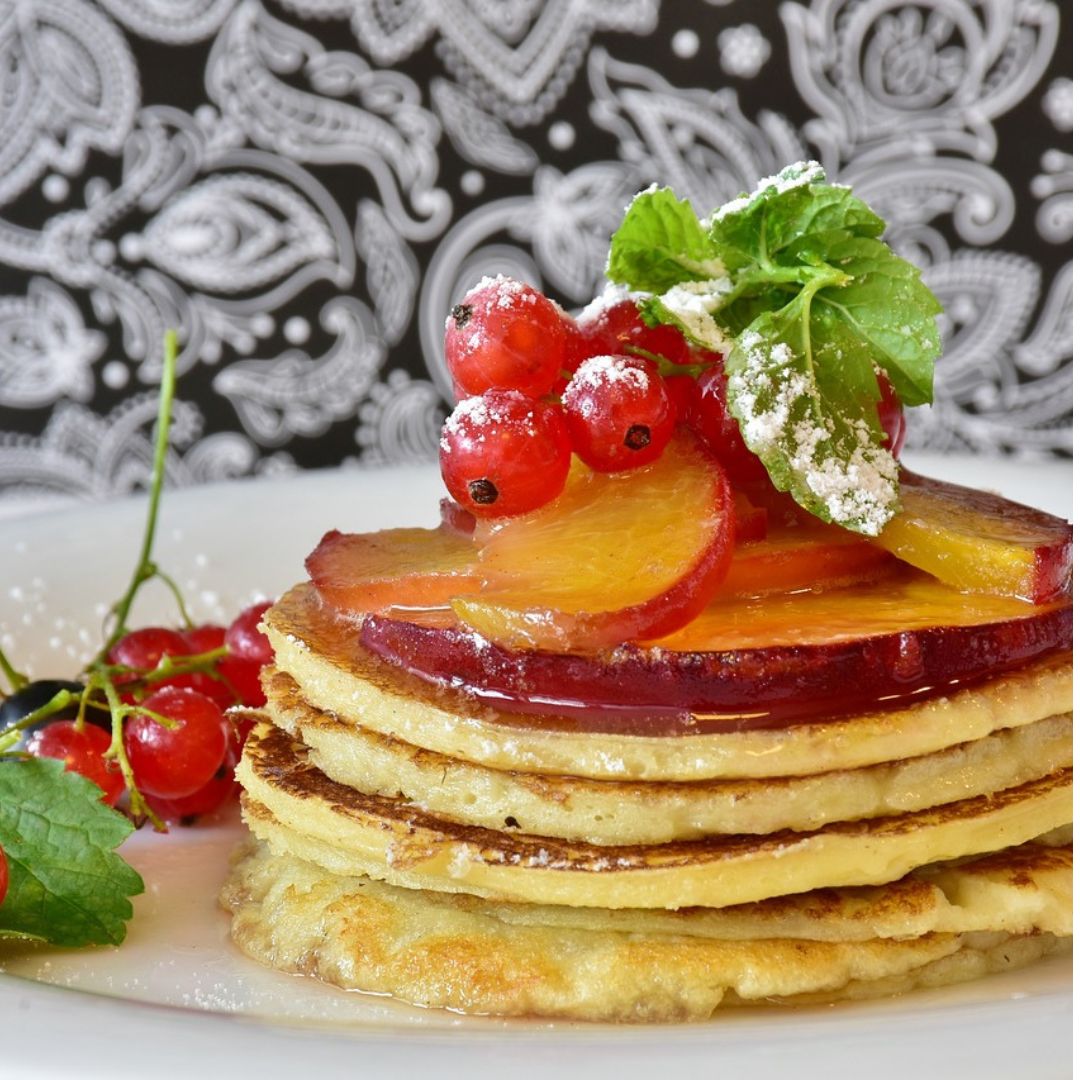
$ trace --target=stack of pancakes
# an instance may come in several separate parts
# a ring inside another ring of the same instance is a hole
[[[902,709],[796,723],[781,729],[655,736],[584,732],[554,721],[495,711],[459,691],[432,686],[373,656],[360,645],[356,624],[336,616],[303,584],[286,595],[264,617],[277,660],[265,673],[266,719],[250,736],[239,772],[252,839],[223,893],[237,942],[250,956],[279,969],[311,973],[343,987],[388,993],[412,1003],[494,1014],[647,1021],[703,1018],[722,1005],[762,1001],[804,1002],[864,997],[959,981],[1027,963],[1067,945],[1071,927],[1071,659],[1064,652]]]

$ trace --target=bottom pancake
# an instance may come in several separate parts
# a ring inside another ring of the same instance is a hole
[[[644,921],[635,929],[634,912],[616,912],[620,922],[605,926],[590,912],[595,925],[547,919],[552,908],[489,903],[475,898],[396,887],[367,878],[335,875],[304,861],[254,843],[241,855],[223,892],[222,901],[233,913],[233,939],[250,957],[279,970],[312,974],[341,987],[390,994],[409,1003],[506,1016],[546,1016],[583,1020],[648,1022],[705,1019],[719,1007],[757,1002],[839,1001],[952,983],[1027,964],[1068,945],[1068,939],[1042,929],[1065,929],[1068,907],[1056,901],[1031,904],[1031,894],[1062,867],[1032,851],[1028,871],[1013,869],[1014,891],[1036,915],[1016,917],[1013,932],[981,928],[970,904],[964,933],[926,932],[917,936],[834,942],[782,936],[731,941],[709,934],[709,918],[730,913],[643,913]],[[1009,891],[1000,869],[972,865],[948,869],[950,892],[976,894],[983,879]],[[858,911],[860,902],[874,908],[874,890],[833,890],[825,906]],[[804,920],[813,897],[791,898],[793,919],[800,903]],[[754,924],[754,905],[729,914]],[[774,905],[761,925],[783,926]],[[909,926],[893,911],[892,929]],[[957,906],[946,899],[941,912]]]

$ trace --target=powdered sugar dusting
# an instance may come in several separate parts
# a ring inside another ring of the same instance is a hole
[[[806,185],[813,182],[824,182],[827,177],[823,168],[816,160],[794,162],[773,176],[762,178],[752,192],[740,196],[721,206],[712,213],[709,218],[702,221],[703,226],[707,227],[730,214],[744,209],[756,198],[772,187],[779,194],[793,188]]]
[[[448,454],[451,450],[451,439],[468,439],[473,445],[483,445],[487,437],[485,433],[512,425],[533,426],[536,414],[531,407],[523,413],[514,407],[529,399],[515,391],[506,391],[498,394],[489,393],[485,395],[468,397],[460,401],[444,423],[440,438],[440,449]]]
[[[879,444],[865,421],[857,420],[852,429],[857,443],[849,460],[842,460],[830,452],[835,431],[828,416],[819,421],[806,413],[805,402],[817,392],[808,376],[791,368],[792,350],[783,342],[766,349],[759,335],[750,335],[742,342],[746,358],[745,367],[731,376],[729,387],[734,397],[735,412],[743,418],[742,429],[747,446],[761,458],[778,452],[787,456],[793,469],[804,478],[807,487],[823,503],[832,519],[868,535],[878,535],[893,515],[898,479],[898,464],[889,451]]]
[[[733,346],[732,340],[717,323],[712,313],[718,308],[724,297],[732,288],[731,279],[725,275],[702,281],[683,282],[671,288],[658,298],[664,307],[679,320],[687,334],[712,351],[727,354]]]
[[[596,322],[603,318],[608,311],[620,304],[629,300],[637,301],[651,295],[645,292],[632,292],[624,286],[608,282],[601,293],[596,297],[578,313],[577,320],[579,324],[586,325]]]
[[[464,302],[474,301],[479,295],[490,291],[494,293],[491,303],[496,307],[505,310],[522,303],[535,304],[537,300],[537,293],[525,283],[500,274],[494,277],[486,276],[466,292]]]
[[[641,364],[625,356],[603,355],[589,358],[582,363],[569,382],[562,396],[563,404],[572,404],[583,418],[587,418],[594,410],[594,392],[610,388],[620,390],[633,396],[647,394],[650,386],[649,375]]]

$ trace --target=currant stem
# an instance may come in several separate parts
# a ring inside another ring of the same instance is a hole
[[[123,737],[123,720],[129,710],[122,703],[111,679],[106,677],[101,682],[100,688],[104,692],[109,705],[112,718],[112,734],[110,746],[102,756],[116,761],[124,779],[130,802],[130,813],[135,819],[144,818],[149,819],[156,831],[167,832],[167,827],[148,805],[137,787],[133,771],[124,746]]]
[[[15,669],[6,656],[2,649],[0,649],[0,670],[2,670],[10,685],[13,693],[17,692],[30,683],[28,677],[22,674]]]
[[[697,378],[704,372],[714,366],[714,362],[695,364],[677,364],[666,357],[637,346],[628,346],[626,351],[634,355],[651,361],[656,364],[661,377],[682,376]]]
[[[85,692],[76,694],[68,690],[60,690],[46,703],[17,721],[10,724],[0,731],[0,753],[4,753],[8,747],[15,744],[19,732],[60,711],[79,701],[85,696]]]
[[[142,543],[134,573],[125,593],[113,608],[114,620],[113,627],[95,662],[102,662],[110,650],[128,631],[127,620],[136,595],[143,584],[155,576],[163,576],[153,563],[151,558],[163,485],[175,387],[178,346],[176,330],[168,330],[165,335],[163,349],[163,364],[155,445],[147,512]],[[166,582],[175,590],[174,583]]]

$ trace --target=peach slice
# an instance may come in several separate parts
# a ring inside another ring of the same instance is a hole
[[[343,534],[335,530],[327,533],[305,561],[307,571],[321,598],[344,614],[361,615],[372,612],[424,609],[445,606],[452,596],[478,588],[481,584],[475,548],[469,537],[445,527],[434,529],[400,528],[362,534]]]
[[[1062,519],[989,493],[922,477],[905,471],[901,478],[901,510],[873,541],[906,562],[961,590],[1017,598],[1036,604],[1048,603],[1070,592],[1072,577],[1072,526]]]
[[[835,526],[817,523],[774,530],[765,539],[736,545],[732,562],[727,574],[718,587],[715,598],[746,597],[811,589],[832,589],[883,577],[900,564],[888,551],[851,532]]]
[[[489,640],[513,647],[559,651],[591,650],[671,632],[688,622],[703,609],[730,562],[734,539],[733,497],[722,467],[690,434],[679,433],[658,462],[620,473],[602,475],[575,461],[562,496],[535,512],[477,528],[481,567],[489,587],[477,595],[460,595],[451,605],[458,618]]]

